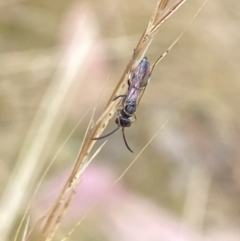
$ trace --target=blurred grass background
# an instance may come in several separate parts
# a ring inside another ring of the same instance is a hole
[[[137,112],[138,120],[131,128],[126,130],[127,139],[134,152],[138,152],[164,122],[169,119],[168,123],[122,180],[124,192],[131,193],[131,198],[118,197],[124,202],[131,200],[146,208],[141,202],[142,198],[175,218],[204,240],[239,240],[240,210],[240,176],[239,153],[240,127],[238,105],[240,101],[239,72],[240,55],[238,49],[240,38],[239,28],[240,18],[238,11],[240,3],[230,0],[226,2],[210,0],[207,4],[187,32],[174,48],[155,70]],[[12,175],[17,160],[25,160],[19,157],[34,119],[40,107],[43,117],[49,103],[42,101],[47,92],[54,100],[55,90],[49,88],[54,80],[58,84],[58,77],[71,66],[64,56],[70,47],[77,53],[82,50],[81,39],[90,32],[94,32],[93,45],[81,64],[76,64],[76,71],[46,140],[38,161],[39,168],[25,191],[25,201],[29,200],[40,175],[86,110],[97,103],[102,90],[106,86],[97,110],[97,115],[101,113],[114,87],[118,81],[156,5],[156,1],[66,1],[62,0],[54,1],[3,1],[0,6],[0,67],[0,158],[0,196],[4,195],[9,180],[14,179]],[[89,120],[85,118],[63,149],[44,181],[41,193],[31,209],[33,220],[39,219],[39,210],[44,210],[38,200],[47,199],[49,188],[54,182],[57,187],[59,175],[72,167]],[[99,208],[99,213],[87,220],[85,225],[76,231],[76,237],[81,237],[85,240],[141,240],[133,235],[125,236],[114,220],[115,216],[130,212],[129,210],[115,211],[106,217],[107,210]],[[151,46],[147,55],[152,63],[165,51],[187,24],[201,4],[201,1],[188,1],[181,9],[164,25]],[[97,181],[101,176],[101,168],[106,168],[116,177],[122,172],[133,158],[124,145],[121,134],[117,132],[111,137],[101,153],[94,162],[99,169],[99,176],[91,177]],[[32,143],[41,121],[41,117],[27,142]],[[14,236],[18,218],[13,223],[9,240]],[[79,217],[66,223],[67,231]],[[116,126],[113,120],[105,132],[112,130]],[[22,204],[18,214],[19,220],[26,205]],[[162,240],[160,235],[155,239],[143,238],[142,240]],[[133,225],[132,230],[141,230],[140,226]],[[174,229],[169,226],[169,232],[174,233]],[[188,233],[184,240],[197,240],[188,238]],[[110,226],[115,232],[110,235]],[[151,211],[147,216],[151,220]],[[169,240],[179,240],[175,237]],[[124,219],[128,221],[131,216]]]

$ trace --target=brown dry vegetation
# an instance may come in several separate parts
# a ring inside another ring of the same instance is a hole
[[[161,64],[156,67],[137,113],[138,120],[126,133],[129,142],[135,153],[139,152],[144,145],[168,118],[169,122],[125,176],[123,182],[128,189],[143,196],[181,220],[198,233],[206,235],[206,240],[236,240],[240,214],[240,166],[239,161],[240,119],[237,106],[240,101],[239,72],[240,55],[238,49],[240,38],[239,28],[240,20],[238,12],[240,5],[236,0],[222,1],[210,0],[182,38]],[[0,4],[0,25],[1,29],[0,44],[0,130],[1,134],[0,145],[0,195],[2,197],[18,160],[17,169],[21,168],[21,161],[33,140],[25,138],[41,104],[44,111],[48,109],[47,103],[56,97],[57,86],[64,77],[67,82],[70,77],[63,76],[69,66],[68,57],[63,57],[71,42],[71,38],[77,31],[77,40],[73,47],[73,51],[83,48],[82,37],[87,35],[94,44],[85,56],[84,64],[78,64],[75,70],[75,76],[71,79],[57,116],[40,153],[34,155],[38,150],[32,150],[34,158],[38,158],[39,163],[33,179],[28,186],[25,202],[29,201],[38,178],[84,113],[93,105],[97,103],[103,87],[106,87],[98,107],[96,115],[100,114],[126,66],[155,6],[156,1],[81,1],[77,2],[60,0],[52,2],[48,1],[13,1]],[[202,1],[189,1],[161,28],[147,54],[152,63],[165,51],[183,29],[200,6]],[[112,136],[95,161],[98,165],[106,166],[116,173],[121,173],[133,158],[124,145],[121,134],[117,132]],[[45,187],[64,170],[72,167],[89,120],[88,115],[64,147],[43,183]],[[75,232],[86,240],[107,236],[98,225],[101,214],[86,221],[86,225]],[[62,229],[61,238],[75,224],[71,224]],[[105,132],[112,130],[115,126],[113,120]],[[41,123],[45,112],[42,111],[37,121]],[[32,128],[32,137],[36,132],[37,122]],[[37,211],[32,208],[32,215],[35,220]],[[11,240],[15,233],[15,225],[11,233]],[[95,233],[91,234],[91,225],[93,225]],[[19,210],[20,217],[25,207]],[[225,235],[230,232],[230,236],[224,239]]]

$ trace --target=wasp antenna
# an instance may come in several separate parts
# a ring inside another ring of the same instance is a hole
[[[94,140],[98,140],[103,139],[111,135],[117,131],[120,127],[119,126],[111,132],[105,135],[99,137],[93,138],[91,139]]]
[[[128,150],[133,153],[133,152],[129,146],[126,139],[125,135],[124,128],[122,128],[122,131],[124,142]]]

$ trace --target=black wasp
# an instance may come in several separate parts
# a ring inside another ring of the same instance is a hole
[[[117,117],[115,121],[115,123],[119,126],[111,132],[103,136],[95,138],[93,138],[93,140],[97,140],[102,139],[109,136],[115,132],[120,128],[122,128],[122,131],[124,142],[126,146],[130,152],[133,152],[127,143],[125,135],[124,130],[126,127],[130,127],[131,125],[136,119],[135,113],[137,109],[139,103],[147,85],[151,75],[150,64],[147,58],[145,57],[144,57],[139,64],[135,70],[132,76],[128,81],[128,90],[126,94],[117,96],[112,100],[114,101],[119,98],[123,98],[122,101],[121,107],[117,112]]]

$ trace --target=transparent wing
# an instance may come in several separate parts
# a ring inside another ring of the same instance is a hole
[[[144,57],[135,70],[130,81],[129,82],[129,87],[127,95],[125,101],[125,105],[127,105],[130,103],[134,102],[138,105],[139,104],[143,94],[145,90],[147,85],[150,78],[151,71],[150,70],[150,64],[147,58],[145,57]]]

